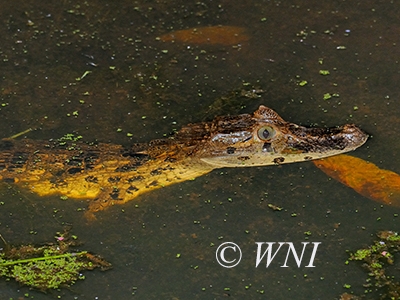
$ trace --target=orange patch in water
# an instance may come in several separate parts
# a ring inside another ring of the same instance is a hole
[[[360,194],[373,200],[386,204],[400,207],[400,177],[397,173],[379,168],[374,164],[352,156],[343,154],[314,161],[314,164],[329,176],[350,187]]]
[[[211,27],[201,27],[175,31],[161,36],[160,39],[165,42],[168,41],[176,41],[188,43],[193,44],[204,44],[213,45],[217,44],[222,45],[233,45],[241,43],[249,40],[249,36],[246,34],[246,30],[242,27],[230,26],[215,26]]]

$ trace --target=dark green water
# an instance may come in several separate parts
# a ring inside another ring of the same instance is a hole
[[[261,104],[274,108],[285,120],[304,125],[332,126],[354,122],[373,136],[366,145],[352,154],[400,174],[399,107],[400,8],[395,2],[313,1],[209,1],[189,3],[185,1],[93,1],[78,4],[68,1],[2,3],[0,35],[1,104],[0,121],[1,137],[7,137],[31,127],[38,128],[27,136],[36,139],[57,138],[74,131],[86,139],[123,144],[163,137],[187,123],[201,121],[217,114],[251,112]],[[153,192],[127,204],[98,213],[96,222],[87,223],[80,209],[87,206],[86,201],[61,201],[58,196],[41,197],[2,184],[0,192],[0,233],[11,243],[41,243],[49,240],[68,223],[86,248],[113,262],[114,269],[106,272],[87,272],[86,279],[69,288],[43,294],[4,280],[0,280],[0,299],[17,299],[27,293],[34,299],[192,299],[319,299],[338,299],[343,292],[363,293],[363,284],[367,275],[358,263],[343,264],[348,257],[346,250],[355,250],[370,244],[378,230],[400,230],[400,209],[381,205],[365,198],[328,177],[310,163],[274,167],[239,169],[223,169],[197,179]],[[237,46],[209,45],[188,45],[160,42],[156,37],[175,30],[219,24],[245,27],[251,39]],[[276,242],[281,241],[299,243],[304,241],[321,242],[313,268],[297,268],[293,260],[289,268],[281,268],[283,257],[266,269],[264,264],[255,269],[256,242]],[[218,244],[230,241],[240,245],[244,254],[241,264],[232,269],[225,269],[216,262],[215,253]],[[260,98],[241,98],[242,109],[236,101],[218,101],[250,86],[264,90]],[[284,207],[282,211],[276,212],[267,207],[269,203]],[[336,96],[324,101],[326,93]],[[320,70],[328,70],[330,75],[321,75]]]

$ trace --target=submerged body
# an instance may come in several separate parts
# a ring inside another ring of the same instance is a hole
[[[285,121],[272,110],[263,105],[253,115],[248,114],[216,118],[212,121],[189,125],[183,128],[173,137],[144,144],[137,144],[128,148],[118,145],[107,144],[67,143],[58,140],[45,142],[29,140],[1,140],[0,145],[0,179],[22,186],[40,195],[58,194],[72,198],[81,198],[90,199],[89,211],[94,212],[111,205],[126,203],[141,194],[160,187],[196,178],[217,168],[232,167],[263,166],[304,161],[322,158],[351,151],[365,143],[367,135],[354,125],[348,125],[332,128],[307,128]]]

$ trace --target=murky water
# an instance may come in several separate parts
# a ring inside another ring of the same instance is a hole
[[[359,125],[374,137],[352,154],[399,173],[399,100],[400,8],[395,2],[306,1],[209,1],[188,3],[184,1],[93,1],[78,4],[69,1],[37,2],[27,1],[18,5],[2,1],[0,59],[1,73],[0,129],[4,138],[29,128],[36,128],[27,136],[37,139],[57,138],[72,132],[80,133],[84,139],[123,144],[163,137],[187,123],[201,121],[217,114],[251,112],[262,103],[274,109],[286,120],[305,125],[332,126],[351,122]],[[39,243],[51,240],[55,233],[69,223],[86,248],[113,262],[114,269],[106,272],[87,272],[85,280],[65,289],[43,294],[4,280],[0,281],[0,295],[2,299],[23,297],[27,293],[35,299],[220,299],[230,297],[234,299],[335,299],[345,292],[364,293],[362,285],[367,276],[358,263],[345,264],[348,251],[367,246],[378,230],[400,230],[400,209],[372,202],[326,176],[310,162],[276,167],[219,170],[197,179],[153,192],[127,204],[97,214],[98,221],[87,223],[81,210],[87,206],[86,201],[62,201],[58,196],[41,198],[12,186],[1,185],[0,232],[10,243]],[[245,27],[250,39],[238,45],[192,45],[159,41],[157,37],[175,30],[219,24]],[[265,263],[255,268],[256,242],[292,242],[298,245],[304,241],[321,242],[316,255],[315,268],[297,267],[294,260],[285,268],[281,268],[284,255],[266,269]],[[244,260],[234,269],[221,268],[214,257],[219,244],[230,241],[241,245]],[[262,89],[261,97],[232,97],[235,92]],[[271,203],[284,208],[274,212],[267,206]]]

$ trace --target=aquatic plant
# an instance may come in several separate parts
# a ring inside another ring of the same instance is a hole
[[[395,253],[400,252],[400,236],[398,233],[391,231],[382,231],[377,234],[378,240],[374,241],[374,243],[366,248],[360,249],[354,253],[350,253],[350,261],[363,261],[363,266],[368,272],[369,277],[363,286],[367,288],[365,292],[367,294],[373,292],[379,292],[381,299],[400,299],[400,281],[396,281],[396,277],[388,274],[388,267],[394,265],[394,257]],[[357,297],[355,298],[347,298],[350,299],[362,299]],[[342,297],[342,299],[348,299]]]
[[[74,251],[71,248],[77,245],[75,236],[70,236],[67,231],[63,233],[57,233],[56,237],[56,243],[48,243],[42,246],[24,245],[13,247],[7,244],[1,236],[6,245],[3,252],[0,252],[0,276],[11,278],[24,285],[36,288],[42,291],[49,289],[53,289],[74,284],[79,279],[85,278],[81,271],[97,269],[105,270],[110,269],[112,265],[99,256],[90,253],[86,251]]]

